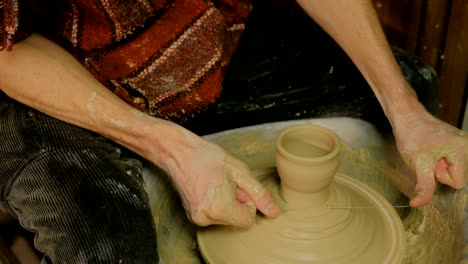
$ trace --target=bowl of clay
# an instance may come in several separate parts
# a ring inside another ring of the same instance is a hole
[[[225,226],[211,226],[200,230],[197,234],[199,248],[205,261],[212,264],[263,263],[344,263],[352,264],[363,263],[401,263],[406,247],[403,225],[397,213],[385,198],[372,188],[337,171],[341,143],[336,134],[330,130],[316,125],[307,124],[288,128],[281,132],[276,141],[276,170],[267,172],[262,177],[272,179],[267,187],[283,211],[281,215],[275,219],[267,219],[258,213],[255,225],[249,229],[242,229]]]

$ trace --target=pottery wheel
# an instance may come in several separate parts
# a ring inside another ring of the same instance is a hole
[[[205,260],[210,264],[269,263],[287,263],[291,264],[310,263],[400,263],[403,258],[405,250],[405,239],[403,225],[397,213],[384,197],[366,185],[345,175],[336,173],[339,162],[340,141],[332,131],[318,126],[308,126],[289,127],[278,136],[276,147],[276,163],[277,169],[257,176],[271,193],[282,210],[282,214],[275,219],[267,219],[257,214],[256,224],[248,230],[224,226],[214,226],[201,230],[197,235],[200,250]]]
[[[397,214],[388,202],[379,194],[365,185],[347,176],[338,174],[330,186],[330,200],[321,207],[301,210],[283,212],[277,219],[269,220],[258,214],[255,226],[248,230],[242,230],[237,228],[222,226],[214,226],[201,230],[197,236],[200,249],[206,261],[213,264],[230,263],[399,263],[403,257],[405,240],[403,234],[403,227]],[[273,188],[272,192],[283,209],[286,205],[279,197],[277,188]],[[278,175],[267,175],[272,181]]]

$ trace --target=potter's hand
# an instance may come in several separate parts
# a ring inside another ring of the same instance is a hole
[[[254,177],[248,167],[244,163],[227,153],[219,146],[203,139],[187,131],[178,130],[183,133],[176,138],[177,144],[172,144],[169,155],[162,162],[161,167],[167,171],[172,178],[175,186],[179,192],[190,219],[196,224],[202,226],[213,224],[222,224],[243,227],[251,227],[255,222],[256,208],[269,217],[275,217],[281,212],[270,194]]]
[[[275,217],[279,214],[279,210],[268,191],[255,179],[246,165],[242,162],[227,153],[218,146],[210,142],[205,141],[201,141],[199,145],[189,151],[191,156],[181,161],[184,163],[180,171],[174,175],[175,183],[182,197],[184,205],[187,210],[192,221],[198,225],[203,226],[214,224],[224,224],[242,227],[251,227],[255,222],[256,208],[263,212],[266,216]]]
[[[411,199],[411,206],[416,207],[422,206],[428,204],[432,198],[436,188],[436,181],[445,184],[457,189],[463,188],[466,184],[465,173],[468,172],[468,136],[456,128],[434,117],[428,113],[424,112],[413,113],[398,117],[398,122],[394,125],[394,129],[398,148],[403,158],[407,164],[416,173],[417,181],[415,191],[417,195]]]

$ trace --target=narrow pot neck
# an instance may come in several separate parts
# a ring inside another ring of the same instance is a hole
[[[285,202],[287,206],[286,210],[296,210],[316,208],[320,208],[329,200],[330,196],[330,190],[328,186],[322,190],[317,192],[309,193],[303,192],[299,192],[291,189],[287,186],[281,183],[280,188],[280,194],[282,198]]]

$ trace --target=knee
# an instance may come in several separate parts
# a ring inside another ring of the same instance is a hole
[[[18,218],[25,227],[36,232],[36,247],[54,262],[133,262],[151,263],[157,261],[156,244],[156,235],[148,199],[143,187],[141,176],[141,163],[130,159],[124,160],[102,148],[52,153],[48,153],[42,158],[32,163],[22,171],[12,186],[8,199]]]

